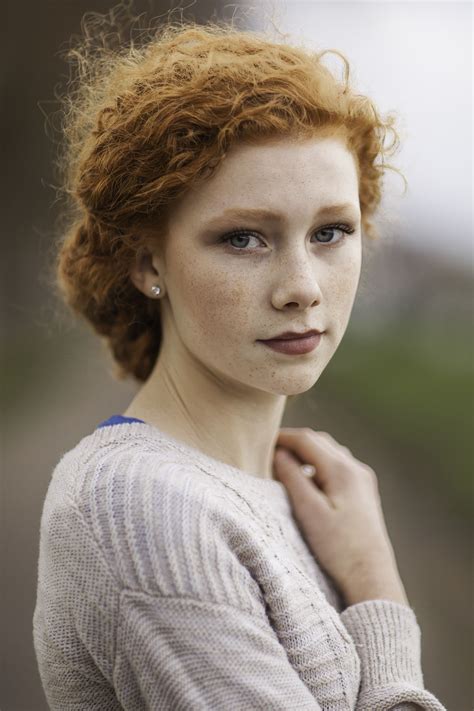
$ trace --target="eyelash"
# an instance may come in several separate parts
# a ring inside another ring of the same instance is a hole
[[[230,239],[237,236],[245,236],[250,235],[259,238],[258,234],[250,230],[243,228],[239,228],[226,235],[221,239],[221,243],[226,243],[229,248],[234,252],[253,252],[257,249],[255,248],[248,249],[244,247],[235,247],[229,243]],[[353,234],[356,229],[344,223],[337,223],[335,224],[330,224],[319,228],[315,234],[322,231],[331,229],[340,230],[348,235]],[[321,242],[318,244],[327,245],[331,248],[335,248],[335,245],[345,241],[346,237],[345,236],[333,244]]]

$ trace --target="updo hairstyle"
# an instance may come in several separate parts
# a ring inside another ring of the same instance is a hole
[[[190,21],[169,21],[150,31],[142,45],[112,43],[95,18],[92,34],[86,25],[84,36],[67,55],[76,69],[61,105],[63,140],[59,162],[62,188],[68,200],[55,253],[55,285],[62,300],[100,335],[111,353],[115,368],[113,375],[118,380],[131,377],[142,384],[149,377],[159,353],[161,337],[160,300],[146,297],[130,280],[130,269],[146,246],[163,244],[167,233],[167,219],[175,204],[190,188],[211,177],[231,147],[241,141],[256,142],[273,137],[307,137],[339,133],[356,157],[363,236],[372,241],[379,236],[371,220],[381,200],[383,175],[387,168],[401,172],[384,161],[400,144],[391,113],[383,119],[370,99],[353,91],[349,83],[349,62],[338,50],[313,51],[299,46],[290,46],[259,32],[242,30],[214,21],[202,26]],[[343,58],[345,78],[340,82],[321,60],[329,51]],[[385,137],[391,130],[393,142],[385,148]]]

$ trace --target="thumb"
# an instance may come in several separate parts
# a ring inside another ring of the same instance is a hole
[[[309,476],[310,472],[305,475],[305,469],[312,465],[302,464],[298,458],[289,450],[283,447],[277,446],[274,453],[273,467],[275,477],[285,486],[296,511],[302,506],[310,504],[313,506],[318,504],[327,508],[330,503],[324,493],[317,485],[315,480]]]

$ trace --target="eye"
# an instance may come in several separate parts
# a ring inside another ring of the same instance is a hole
[[[261,238],[254,232],[242,228],[224,236],[220,241],[227,244],[234,252],[250,252],[255,250],[259,244],[249,245],[249,240],[252,239],[262,244]],[[313,234],[326,233],[330,233],[333,231],[338,231],[347,234],[352,234],[356,229],[345,223],[329,224],[321,228]],[[345,239],[344,235],[336,240],[331,240],[331,233],[328,238],[319,241],[319,244],[331,247],[341,242]]]
[[[241,229],[230,234],[224,237],[221,241],[228,244],[232,248],[237,251],[251,251],[251,249],[246,250],[245,248],[249,246],[247,241],[251,238],[257,241],[261,242],[260,238],[255,234],[245,229]],[[231,240],[235,240],[234,244],[231,244]],[[253,245],[254,248],[259,245]]]
[[[314,234],[336,231],[342,232],[346,234],[352,234],[355,232],[355,228],[351,227],[350,225],[342,223],[343,224],[332,224],[321,228]],[[343,236],[338,240],[331,242],[330,239],[331,235],[329,235],[329,239],[324,239],[320,244],[336,244],[344,240],[346,238]]]

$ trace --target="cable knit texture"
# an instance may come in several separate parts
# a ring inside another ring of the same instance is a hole
[[[44,691],[51,710],[202,711],[296,710],[359,711],[445,711],[444,706],[423,685],[420,653],[420,631],[413,608],[387,600],[368,600],[345,608],[339,593],[311,553],[293,517],[286,489],[280,481],[260,478],[212,458],[140,420],[115,415],[62,456],[52,475],[41,516],[37,595],[33,619],[33,641]]]

